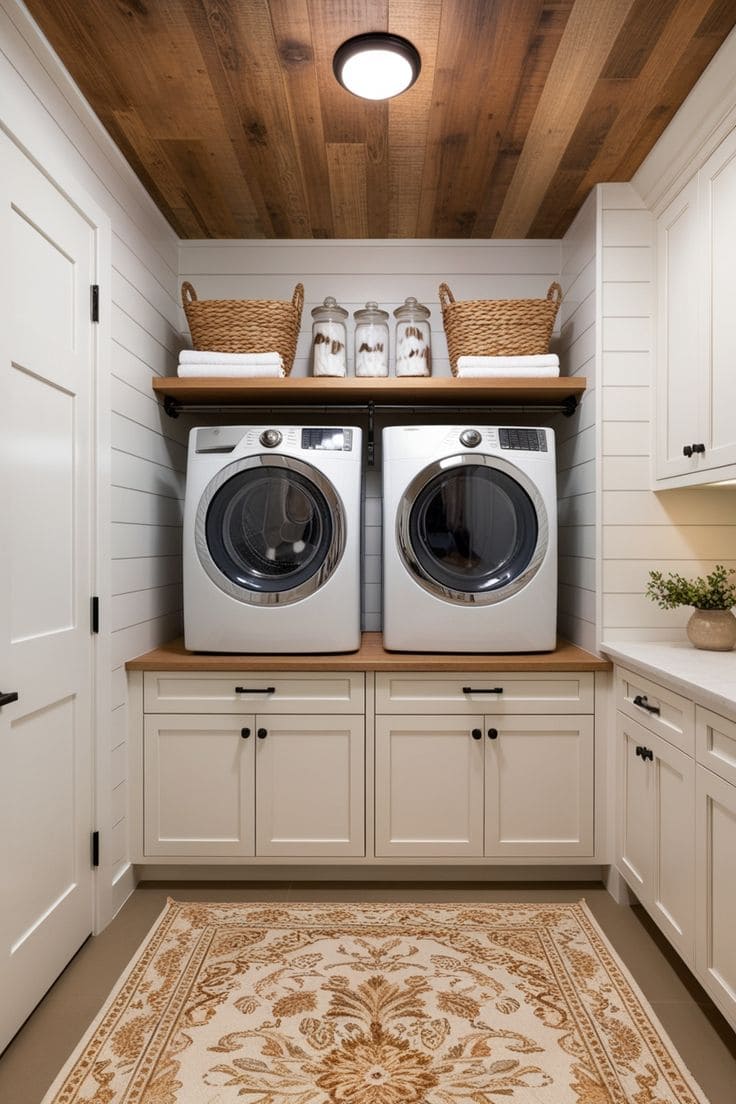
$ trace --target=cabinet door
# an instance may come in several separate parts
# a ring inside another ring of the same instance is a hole
[[[144,722],[144,849],[146,855],[187,856],[252,856],[254,852],[254,716],[225,716],[147,715]]]
[[[652,735],[638,723],[619,712],[617,716],[618,800],[617,820],[618,868],[638,898],[644,902],[650,899],[653,866],[654,806],[652,789],[653,785],[653,771],[647,770],[648,762],[637,754],[637,748],[650,747]]]
[[[704,293],[703,308],[704,317],[703,342],[709,367],[706,413],[706,451],[700,459],[701,468],[712,469],[736,463],[736,371],[736,312],[733,307],[736,300],[736,131],[732,131],[701,169],[699,175],[699,199],[701,210],[701,232],[708,277],[703,284]]]
[[[645,738],[645,746],[652,751],[654,758],[645,760],[644,773],[651,774],[651,794],[653,802],[653,827],[652,874],[649,900],[645,902],[652,916],[667,937],[689,963],[693,962],[695,913],[694,895],[695,777],[695,760],[652,733]]]
[[[591,856],[594,852],[593,791],[593,718],[589,716],[505,717],[485,716],[484,733],[485,755],[485,852],[487,856]]]
[[[380,716],[376,718],[375,784],[376,788],[376,855],[381,856],[483,856],[483,768],[484,742],[481,715],[432,717]]]
[[[658,322],[656,441],[656,477],[661,479],[697,471],[703,457],[698,452],[687,458],[683,453],[683,446],[704,442],[703,420],[705,357],[700,330],[700,306],[701,290],[705,278],[699,234],[697,178],[693,178],[659,217],[657,224]]]
[[[696,834],[697,876],[696,969],[700,979],[732,1025],[736,1027],[736,879],[736,788],[699,765],[696,771]]]
[[[364,801],[365,774],[364,765],[364,718],[355,716],[314,716],[258,715],[256,725],[256,855],[321,856],[361,856],[365,854]]]

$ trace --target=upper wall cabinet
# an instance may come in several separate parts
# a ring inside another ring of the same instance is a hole
[[[736,338],[736,129],[727,137],[694,177],[659,216],[657,226],[658,284],[658,350],[655,481],[659,487],[691,485],[736,477]]]

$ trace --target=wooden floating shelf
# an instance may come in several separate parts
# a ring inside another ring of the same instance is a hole
[[[403,405],[492,406],[556,406],[572,414],[586,387],[586,379],[577,377],[510,379],[398,378],[357,378],[213,379],[166,377],[153,379],[153,390],[165,403],[167,412],[175,416],[186,407],[255,406],[300,406],[373,404],[377,407]]]

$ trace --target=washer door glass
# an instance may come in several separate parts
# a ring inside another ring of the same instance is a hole
[[[211,483],[201,503],[196,536],[200,561],[218,586],[240,600],[257,604],[272,604],[294,601],[311,593],[324,583],[336,566],[344,547],[344,527],[341,504],[331,485],[317,472],[298,461],[284,462],[281,457],[256,457],[233,465],[239,470],[228,473],[228,469]]]
[[[465,462],[424,479],[407,504],[403,525],[399,520],[399,541],[409,567],[425,587],[442,597],[461,601],[498,602],[519,590],[540,567],[546,545],[546,518],[538,495],[532,487],[525,488],[519,478],[487,462]]]

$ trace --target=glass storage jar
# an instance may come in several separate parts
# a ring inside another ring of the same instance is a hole
[[[355,326],[355,376],[384,377],[388,375],[389,352],[389,339],[388,312],[379,308],[376,302],[367,302],[364,309],[354,311]]]
[[[347,334],[345,321],[348,316],[348,311],[338,305],[334,297],[328,296],[321,305],[312,309],[313,324],[312,329],[313,376],[330,376],[345,377],[347,372]]]
[[[421,304],[413,297],[407,297],[403,305],[393,311],[396,321],[395,345],[396,351],[396,376],[429,376],[431,372],[431,338],[429,321],[430,311],[427,307]]]

